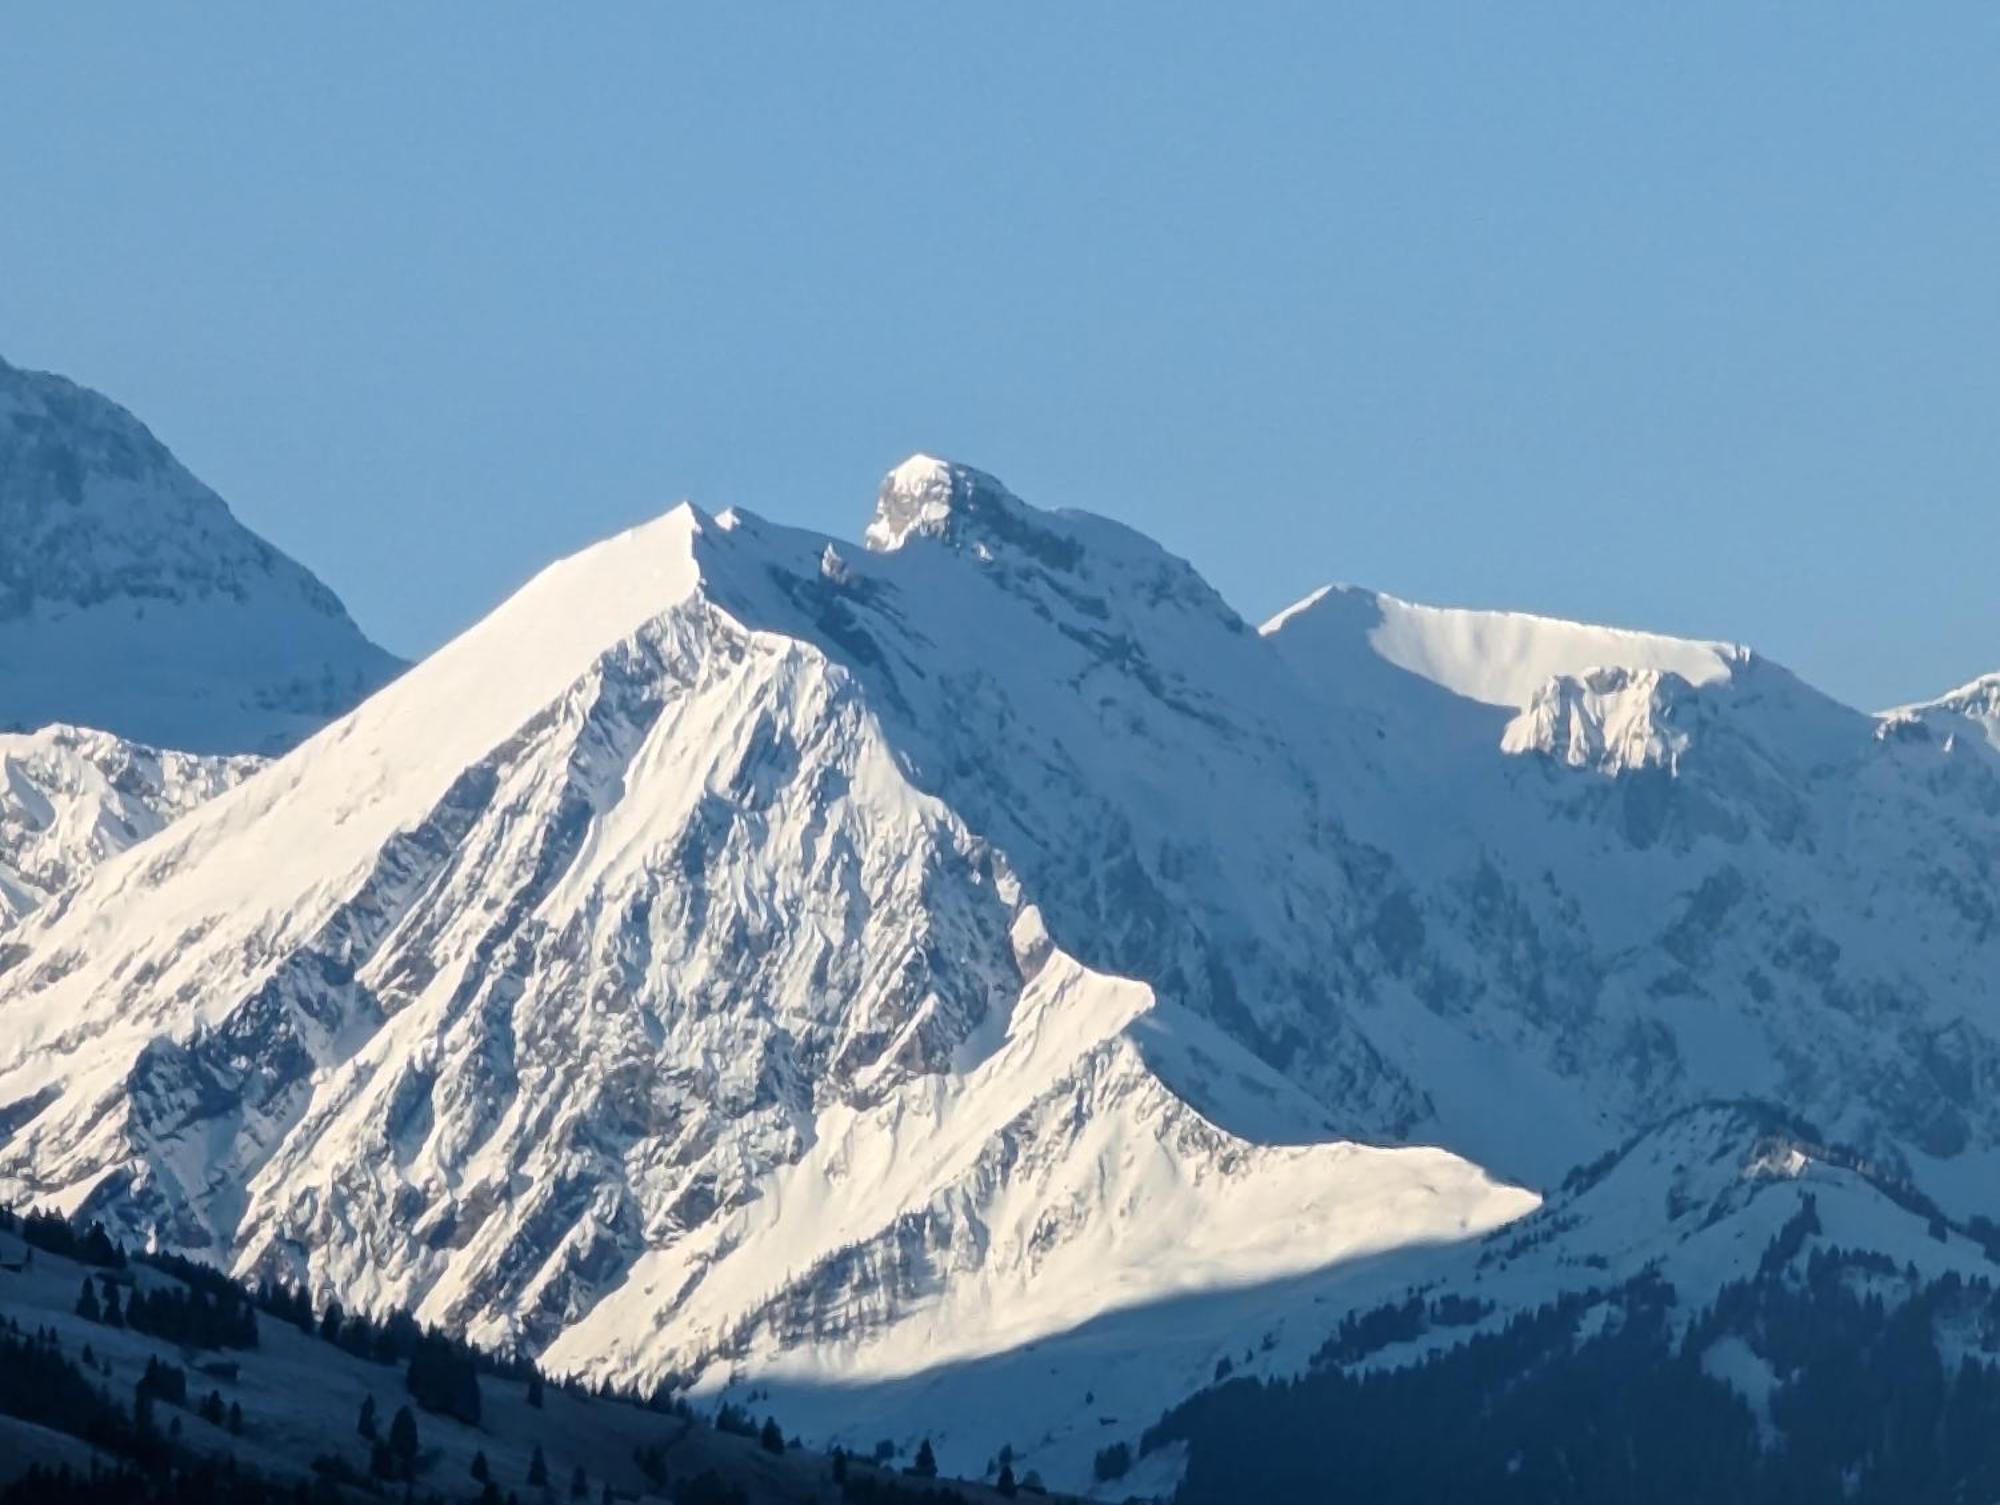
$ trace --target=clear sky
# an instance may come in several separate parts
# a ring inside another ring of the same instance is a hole
[[[379,640],[408,655],[436,646],[550,558],[689,496],[857,538],[882,470],[920,448],[992,469],[1029,500],[1111,513],[1187,555],[1253,620],[1332,578],[1438,602],[1508,606],[1748,642],[1867,706],[1933,694],[2000,664],[2000,8],[1964,5],[744,5],[30,4],[0,31],[0,355],[87,381],[128,404],[255,527],[320,572]]]

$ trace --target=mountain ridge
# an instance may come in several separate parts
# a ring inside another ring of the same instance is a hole
[[[983,474],[920,456],[891,475],[868,549],[736,512],[683,507],[547,569],[494,614],[287,757],[96,872],[67,906],[23,921],[0,988],[0,1192],[106,1218],[124,1234],[308,1281],[354,1308],[387,1302],[589,1372],[725,1395],[785,1373],[911,1384],[913,1358],[1018,1352],[1173,1288],[1155,1239],[1213,1251],[1204,1288],[1308,1278],[1315,1248],[1335,1270],[1520,1216],[1570,1168],[1711,1097],[1784,1100],[1928,1187],[1958,1218],[1987,1207],[1999,1134],[1990,865],[2000,851],[2000,778],[1985,750],[1893,734],[1752,655],[1653,639],[1647,663],[1602,667],[1515,642],[1500,685],[1458,673],[1494,637],[1451,618],[1445,646],[1400,653],[1458,688],[1385,657],[1351,594],[1252,629],[1186,564],[1116,523],[1030,507]],[[1057,1396],[1032,1398],[1066,1475],[1087,1464],[1094,1421]],[[1336,1164],[1361,1172],[1303,1228],[1269,1214],[1300,1182],[1337,1184]],[[1038,1292],[1037,1270],[1087,1270],[1082,1307]],[[1214,1350],[1152,1382],[1161,1407],[1223,1356]],[[1415,1163],[1427,1212],[1395,1200]],[[1529,660],[1552,673],[1520,704]]]
[[[10,540],[0,564],[0,725],[22,732],[57,722],[92,726],[143,744],[205,754],[281,752],[391,678],[403,665],[364,637],[333,593],[310,572],[241,525],[218,496],[187,472],[136,417],[107,398],[56,375],[17,368],[0,359],[0,525]]]
[[[0,733],[0,932],[45,903],[60,900],[97,866],[165,828],[172,821],[254,773],[265,761],[253,756],[206,756],[149,748],[94,729],[55,724],[30,733]]]

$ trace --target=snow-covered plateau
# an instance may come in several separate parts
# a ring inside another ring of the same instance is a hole
[[[1029,506],[981,472],[919,455],[889,474],[861,545],[689,505],[551,566],[483,621],[270,764],[141,771],[213,797],[159,799],[57,880],[10,836],[0,890],[30,893],[0,952],[0,1198],[100,1217],[120,1236],[299,1281],[356,1309],[402,1304],[485,1343],[528,1347],[550,1370],[768,1402],[815,1441],[934,1438],[947,1471],[974,1474],[1004,1445],[1054,1483],[1087,1484],[1094,1453],[1218,1376],[1304,1365],[1344,1314],[1425,1288],[1471,1286],[1503,1313],[1610,1272],[1663,1268],[1699,1296],[1757,1257],[1804,1185],[1853,1243],[1935,1263],[1981,1258],[1961,1229],[2000,1210],[2000,746],[1993,681],[1879,716],[1849,709],[1748,649],[1326,589],[1256,629],[1183,562],[1115,522]]]

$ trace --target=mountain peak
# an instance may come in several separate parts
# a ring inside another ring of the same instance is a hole
[[[1996,749],[2000,749],[2000,672],[1983,675],[1931,701],[1900,707],[1881,713],[1883,721],[1899,723],[1924,722],[1947,724],[1955,720],[1972,723]]]
[[[896,550],[912,537],[955,538],[968,523],[987,517],[1015,515],[1022,507],[1000,480],[967,466],[918,452],[888,472],[880,488],[874,515],[863,537],[867,548],[881,553]]]
[[[1981,675],[1927,704],[1931,706],[1963,710],[1977,706],[2000,706],[2000,671]]]
[[[109,398],[57,375],[0,364],[0,532],[9,543],[0,557],[0,656],[10,667],[0,698],[0,727],[23,729],[59,721],[95,726],[144,743],[205,753],[282,751],[356,703],[403,666],[363,636],[333,592],[310,572],[240,523],[220,497],[188,472],[138,418]]]

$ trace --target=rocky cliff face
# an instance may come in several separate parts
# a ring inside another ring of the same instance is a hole
[[[253,756],[205,756],[148,748],[102,732],[60,725],[25,734],[0,734],[0,930],[80,884],[99,864],[125,851],[257,770],[264,761]]]
[[[485,621],[259,776],[221,794],[17,926],[0,980],[0,1195],[87,1210],[125,1231],[249,1270],[276,1268],[360,1306],[391,1301],[578,1371],[713,1390],[788,1381],[889,1395],[910,1415],[933,1378],[1060,1348],[1065,1388],[1026,1386],[990,1438],[965,1406],[967,1448],[1039,1428],[1070,1466],[1088,1461],[1098,1383],[1155,1410],[1237,1353],[1245,1311],[1361,1299],[1365,1278],[1523,1216],[1575,1166],[1716,1099],[1772,1099],[1962,1217],[1990,1209],[2000,1126],[2000,937],[1991,875],[2000,856],[2000,758],[1986,742],[1848,710],[1744,650],[1329,590],[1257,632],[1180,560],[1104,519],[1032,508],[982,473],[918,456],[891,474],[862,549],[741,514],[680,510],[551,568]],[[1222,1320],[1128,1322],[1129,1315],[1255,1289]],[[1603,1238],[1647,1245],[1639,1198]]]

